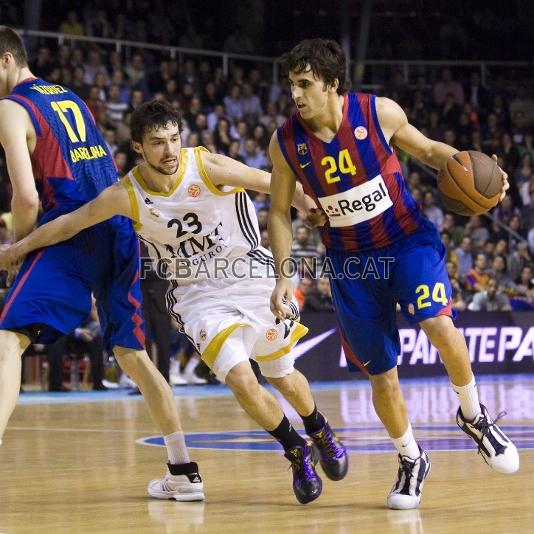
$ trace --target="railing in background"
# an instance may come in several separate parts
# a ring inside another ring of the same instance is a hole
[[[156,50],[168,54],[170,58],[177,58],[181,62],[186,55],[201,58],[215,58],[220,60],[224,76],[228,77],[230,62],[259,63],[270,67],[271,81],[278,82],[279,78],[279,70],[277,61],[275,57],[231,53],[219,51],[192,49],[174,46],[159,45],[129,40],[122,40],[83,36],[78,36],[53,32],[20,29],[16,30],[22,35],[40,39],[51,39],[60,45],[69,42],[93,43],[110,46],[120,52],[124,51],[127,58],[136,49]],[[404,83],[412,83],[419,73],[427,73],[429,69],[439,70],[444,67],[465,68],[470,72],[475,69],[479,70],[483,84],[486,82],[491,70],[501,71],[504,75],[511,69],[526,70],[519,78],[528,80],[533,64],[529,61],[474,61],[436,60],[432,61],[420,60],[366,60],[364,63],[368,74],[364,77],[370,82],[363,85],[367,87],[377,87],[377,83],[371,80],[378,77],[385,81],[389,73],[398,69],[403,73]]]

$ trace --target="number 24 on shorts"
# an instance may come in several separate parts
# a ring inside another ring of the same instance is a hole
[[[417,287],[415,291],[416,295],[419,295],[417,299],[417,308],[420,309],[426,308],[431,306],[430,297],[430,289],[428,285],[422,284]],[[437,282],[434,286],[432,291],[431,298],[434,302],[441,303],[445,306],[448,304],[448,300],[446,296],[445,285],[441,282]]]

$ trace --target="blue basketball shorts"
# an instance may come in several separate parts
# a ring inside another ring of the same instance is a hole
[[[142,299],[139,281],[139,243],[130,220],[118,216],[83,231],[69,240],[34,252],[27,256],[7,297],[0,318],[0,329],[19,330],[38,324],[40,332],[34,342],[47,344],[72,331],[89,315],[91,307],[91,293],[96,297],[98,313],[106,348],[117,346],[138,350],[144,349],[144,323],[141,310]]]
[[[360,369],[372,375],[385,372],[396,366],[400,345],[395,306],[400,305],[401,312],[410,324],[414,324],[439,315],[455,316],[451,306],[451,287],[445,267],[446,250],[435,227],[426,220],[417,231],[385,247],[364,251],[358,253],[328,249],[327,256],[332,267],[331,283],[333,299],[349,369],[354,370]]]

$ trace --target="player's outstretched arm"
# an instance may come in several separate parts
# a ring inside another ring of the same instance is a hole
[[[448,157],[458,152],[457,149],[446,144],[429,139],[416,128],[408,122],[406,114],[398,104],[390,99],[382,97],[377,97],[376,102],[377,113],[380,125],[388,141],[419,160],[425,164],[435,169],[441,169],[445,163]]]
[[[35,226],[37,219],[39,203],[27,141],[28,129],[33,127],[26,111],[18,104],[9,100],[2,100],[0,104],[0,143],[3,147],[5,152],[7,168],[13,191],[11,206],[13,221],[14,235],[16,240],[23,238],[30,233]]]
[[[203,164],[207,174],[211,180],[216,185],[225,185],[233,187],[241,187],[246,189],[263,193],[270,193],[270,188],[271,174],[262,170],[250,167],[229,157],[219,154],[214,154],[203,151],[201,154]],[[310,208],[315,207],[313,200],[306,196],[300,183],[297,183],[294,194],[292,198],[292,205],[303,212],[307,212]]]
[[[282,320],[288,317],[288,311],[283,304],[291,301],[293,294],[293,285],[284,263],[291,256],[292,234],[290,207],[296,184],[296,177],[285,160],[281,152],[275,131],[270,141],[269,152],[273,167],[271,178],[271,203],[268,221],[269,238],[274,259],[277,278],[276,286],[271,297],[271,310],[274,315]]]
[[[386,138],[390,143],[400,148],[429,166],[440,171],[445,165],[447,159],[458,152],[456,148],[441,142],[435,141],[428,138],[412,125],[408,121],[406,114],[396,102],[387,98],[381,97],[376,99],[376,104],[379,121]],[[500,201],[504,198],[509,186],[507,173],[500,166],[503,184]],[[497,162],[498,157],[494,154],[492,158]]]
[[[69,239],[84,229],[117,215],[122,215],[132,218],[132,212],[127,191],[123,184],[119,182],[107,188],[96,198],[75,211],[61,216],[39,227],[23,239],[0,253],[0,269],[7,269],[31,251]]]

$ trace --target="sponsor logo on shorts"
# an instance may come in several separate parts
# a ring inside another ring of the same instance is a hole
[[[193,184],[189,186],[188,190],[188,194],[190,197],[197,198],[200,194],[201,190],[199,186],[197,184]]]
[[[269,328],[271,329],[267,330],[265,335],[267,340],[267,341],[271,342],[275,341],[278,337],[278,331],[274,328]]]
[[[207,334],[205,330],[201,330],[199,336],[201,341],[204,342],[206,339],[207,338]]]
[[[155,217],[158,218],[160,217],[160,212],[154,208],[150,208],[149,211],[150,214]]]
[[[357,140],[363,140],[367,138],[368,134],[368,133],[367,129],[363,126],[359,126],[354,129],[354,135]]]
[[[381,175],[378,176],[360,185],[343,192],[328,196],[317,198],[329,219],[332,227],[352,226],[371,219],[377,216],[385,211],[393,205],[386,186]]]

